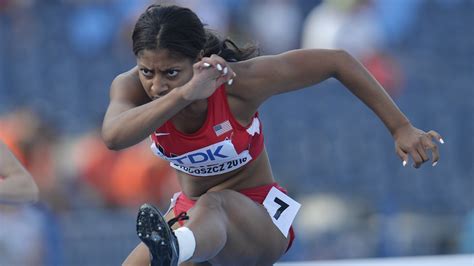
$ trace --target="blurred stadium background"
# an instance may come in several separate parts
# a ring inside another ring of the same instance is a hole
[[[171,2],[191,7],[210,27],[242,43],[253,40],[260,45],[262,54],[273,54],[296,48],[344,48],[360,59],[385,87],[414,124],[424,130],[435,129],[443,135],[446,144],[440,146],[441,160],[437,166],[424,165],[421,169],[403,168],[394,151],[390,134],[372,113],[333,79],[315,87],[271,99],[261,109],[267,146],[276,177],[303,205],[295,225],[297,237],[295,244],[281,261],[320,260],[474,253],[474,89],[474,0],[461,0],[191,0]],[[146,200],[166,209],[171,195],[179,189],[168,165],[152,155],[146,143],[118,152],[107,151],[98,134],[108,100],[109,85],[116,75],[131,68],[135,63],[131,47],[131,30],[137,17],[151,1],[141,0],[0,0],[0,138],[10,146],[33,174],[41,190],[41,203],[31,206],[0,206],[0,265],[118,265],[138,242],[134,221],[137,207]]]

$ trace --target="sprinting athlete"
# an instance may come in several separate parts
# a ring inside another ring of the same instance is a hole
[[[36,202],[39,196],[38,187],[30,174],[22,165],[4,143],[0,139],[0,204],[5,203],[29,203]]]
[[[110,103],[103,123],[102,134],[105,142],[110,149],[121,149],[134,145],[151,135],[151,148],[156,155],[168,161],[176,170],[182,190],[173,197],[170,210],[164,216],[153,206],[145,204],[140,208],[137,220],[137,233],[142,241],[125,260],[124,265],[209,265],[272,265],[287,251],[294,236],[291,226],[299,206],[274,179],[264,143],[262,125],[258,115],[258,107],[271,96],[311,86],[329,78],[336,78],[375,113],[385,125],[394,138],[396,151],[404,167],[411,156],[416,168],[430,159],[427,152],[432,151],[433,166],[438,162],[439,156],[437,147],[433,140],[442,141],[440,135],[433,131],[427,133],[414,127],[398,108],[380,85],[359,62],[346,52],[339,50],[296,50],[273,56],[256,56],[255,47],[239,48],[228,39],[223,41],[204,28],[198,17],[189,9],[176,6],[151,5],[139,18],[133,32],[133,51],[137,59],[137,66],[113,79],[110,91]]]

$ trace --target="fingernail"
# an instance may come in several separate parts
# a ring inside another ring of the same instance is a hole
[[[232,85],[233,81],[233,79],[231,79],[227,82],[229,86]]]
[[[437,162],[433,162],[432,165],[433,167],[437,165],[438,162],[436,161]]]
[[[205,67],[209,67],[212,66],[208,63],[203,63],[203,66]]]
[[[444,144],[444,141],[441,137],[440,140],[439,140],[441,144]]]
[[[402,162],[403,167],[405,167],[407,163],[405,160]]]
[[[226,75],[228,73],[228,69],[226,66],[223,70],[223,74]]]
[[[217,64],[216,68],[220,71],[222,71],[222,66],[219,64]]]

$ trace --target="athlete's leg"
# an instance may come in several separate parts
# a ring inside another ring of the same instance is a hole
[[[200,262],[209,261],[214,264],[227,265],[271,265],[281,257],[285,251],[289,241],[273,223],[266,209],[260,204],[256,203],[242,194],[231,190],[226,190],[217,192],[210,192],[201,196],[193,208],[188,211],[190,219],[183,225],[192,231],[196,244],[190,262]],[[143,251],[143,244],[133,252],[141,257],[140,262],[145,261],[149,263],[149,253]],[[157,248],[157,243],[152,243],[148,248]],[[147,260],[143,258],[143,253],[147,253]],[[185,265],[196,265],[189,263]],[[180,250],[185,247],[180,246]]]
[[[210,192],[201,196],[193,208],[189,210],[188,214],[190,218],[185,224],[193,233],[196,241],[196,248],[190,261],[196,262],[205,261],[225,265],[271,265],[283,255],[287,247],[289,241],[273,223],[266,209],[260,204],[256,203],[242,194],[231,190],[224,190],[216,192]]]
[[[124,266],[149,266],[150,264],[150,254],[148,249],[147,246],[140,242],[137,246],[128,256],[122,264]]]

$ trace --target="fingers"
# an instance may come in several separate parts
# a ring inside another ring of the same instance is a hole
[[[396,146],[396,152],[398,156],[399,156],[402,161],[402,164],[404,168],[408,162],[408,154],[403,151],[397,144]]]
[[[430,160],[430,158],[426,150],[431,150],[432,152],[433,161],[432,166],[436,166],[437,163],[439,159],[439,153],[437,147],[431,140],[426,137],[422,137],[424,138],[421,138],[420,143],[414,148],[410,149],[409,153],[413,160],[413,167],[418,168],[424,163]]]
[[[207,77],[208,75],[208,78],[215,80],[219,79],[222,75],[221,71],[220,71],[211,64],[207,62],[203,61],[200,61],[196,63],[193,66],[196,72],[194,73],[201,73],[206,74]]]
[[[410,156],[413,160],[413,167],[418,168],[424,163],[430,160],[430,153],[431,151],[432,166],[436,166],[439,160],[440,156],[437,144],[433,139],[435,139],[443,144],[444,142],[443,138],[438,133],[434,131],[430,131],[427,133],[420,131],[417,135],[406,138],[396,142],[396,153],[401,159],[404,167],[407,163]]]
[[[437,145],[431,141],[431,137],[427,137],[422,139],[422,144],[425,150],[431,150],[432,158],[432,166],[436,166],[440,157]]]
[[[205,57],[201,59],[203,69],[204,68],[208,68],[212,67],[216,69],[222,74],[218,77],[217,81],[218,83],[222,83],[227,82],[228,85],[232,85],[233,81],[233,80],[236,76],[235,72],[232,69],[224,59],[216,55],[212,55],[211,57]]]
[[[423,162],[424,162],[430,159],[428,157],[426,160],[422,158],[424,157],[417,151],[419,150],[412,150],[411,152],[407,153],[402,150],[399,148],[398,147],[397,152],[398,156],[401,158],[403,167],[404,167],[407,165],[409,158],[409,156],[411,156],[414,163],[411,165],[415,168],[419,168]]]
[[[420,167],[423,162],[424,162],[422,157],[419,153],[417,149],[415,149],[411,151],[410,154],[412,158],[414,163],[413,162],[413,167],[418,168]]]
[[[418,168],[425,162],[429,160],[429,157],[421,146],[421,144],[419,148],[413,149],[408,150],[410,151],[405,151],[400,147],[397,144],[396,148],[396,152],[402,161],[402,164],[404,168],[407,164],[410,156],[412,158],[413,162],[413,167]]]
[[[197,62],[193,65],[194,69],[199,70],[207,69],[211,67],[212,65],[206,62],[202,61],[199,61]]]
[[[433,130],[432,130],[428,132],[429,135],[437,140],[439,143],[444,144],[444,141],[440,134]]]
[[[419,156],[421,160],[417,165],[417,163],[415,160],[415,166],[418,165],[417,169],[423,163],[429,161],[429,159],[430,159],[425,150],[423,146],[423,145],[419,144],[416,150],[416,151]]]

